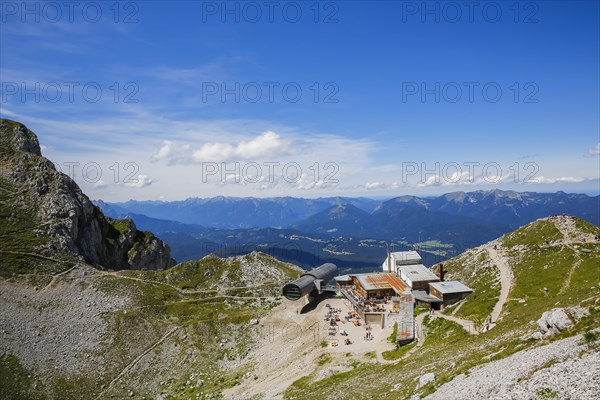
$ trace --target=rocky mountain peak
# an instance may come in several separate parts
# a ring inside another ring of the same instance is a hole
[[[41,156],[41,148],[37,136],[23,124],[6,119],[0,119],[0,129],[4,137],[3,140],[3,145],[7,145],[7,149],[15,153],[20,152],[31,153],[38,156]]]
[[[39,142],[35,134],[24,125],[7,119],[0,119],[0,159],[3,169],[0,179],[0,185],[3,189],[2,198],[3,230],[7,234],[1,241],[5,243],[21,243],[22,267],[27,268],[32,262],[26,258],[36,256],[53,257],[59,254],[88,262],[107,269],[164,269],[174,265],[168,246],[149,232],[138,231],[134,224],[108,218],[95,206],[70,177],[56,170],[53,163],[41,155]]]

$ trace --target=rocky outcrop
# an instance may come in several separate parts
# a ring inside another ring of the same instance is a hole
[[[428,384],[428,383],[435,382],[436,378],[435,374],[433,373],[427,373],[419,377],[419,382],[417,388],[421,388]]]
[[[557,308],[544,312],[541,317],[537,322],[539,333],[544,337],[553,335],[562,332],[575,324],[585,316],[589,315],[589,311],[584,308],[576,306],[577,307]]]
[[[600,352],[592,351],[585,345],[580,344],[582,337],[579,335],[550,343],[546,345],[518,352],[508,357],[481,365],[471,369],[468,374],[461,374],[436,389],[435,393],[424,398],[428,400],[454,400],[477,399],[512,400],[531,399],[595,399],[600,390],[600,379],[598,375],[598,363],[600,359]]]
[[[170,250],[168,246],[149,232],[138,231],[133,223],[109,219],[94,205],[71,178],[57,170],[52,162],[41,155],[40,145],[35,134],[24,125],[7,119],[0,119],[0,159],[3,167],[0,175],[4,185],[16,189],[20,196],[6,208],[13,211],[17,207],[28,210],[35,220],[37,227],[35,231],[36,236],[45,238],[44,244],[36,246],[32,251],[41,255],[49,256],[66,253],[106,269],[164,269],[174,265],[174,260],[170,258]]]
[[[135,231],[134,240],[131,245],[124,247],[129,249],[127,252],[127,261],[131,269],[163,269],[159,266],[164,266],[169,267],[173,265],[173,261],[170,257],[170,248],[166,243],[154,236],[151,232],[135,230],[135,226],[131,220],[131,228]]]

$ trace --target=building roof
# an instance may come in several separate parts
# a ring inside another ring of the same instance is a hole
[[[463,293],[468,292],[472,294],[473,290],[465,285],[461,282],[457,281],[445,281],[443,282],[431,282],[429,285],[437,290],[442,294],[459,293]]]
[[[395,274],[391,273],[370,273],[366,274],[358,274],[354,275],[357,279],[362,287],[367,291],[377,290],[394,289],[398,294],[402,294],[407,288],[407,287]]]
[[[407,278],[414,282],[417,281],[434,281],[439,280],[439,277],[428,268],[421,264],[416,264],[414,265],[404,265],[398,267],[398,271],[405,274]]]
[[[422,262],[422,258],[417,251],[412,250],[410,251],[406,251],[392,252],[391,255],[397,265],[403,265],[404,263],[411,264],[417,264]]]

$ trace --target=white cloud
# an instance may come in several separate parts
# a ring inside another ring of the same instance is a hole
[[[222,180],[217,183],[217,186],[234,185],[246,185],[248,182],[248,178],[244,177],[239,174],[227,174]]]
[[[383,189],[387,188],[387,185],[381,182],[369,182],[365,184],[365,188],[368,190],[374,190]]]
[[[248,142],[243,141],[237,146],[236,155],[245,159],[260,158],[264,156],[268,156],[274,154],[282,154],[287,152],[287,142],[286,144],[276,132],[268,131],[258,137]]]
[[[233,144],[222,142],[211,142],[205,143],[195,150],[192,151],[192,146],[189,144],[176,144],[175,142],[168,140],[163,141],[161,146],[151,157],[152,162],[167,160],[170,165],[179,164],[184,165],[211,162],[222,162],[263,159],[267,157],[271,159],[280,157],[290,153],[291,144],[291,140],[285,140],[278,134],[272,131],[266,131],[258,136],[247,140],[240,140],[237,144]]]
[[[129,187],[138,188],[143,188],[149,186],[154,183],[154,180],[146,175],[140,174],[136,179],[132,179],[130,182],[126,182],[124,185]]]
[[[574,177],[568,177],[548,178],[543,176],[539,176],[531,179],[528,183],[537,184],[543,184],[566,183],[578,183],[583,182],[588,180],[588,178]]]
[[[279,180],[275,177],[269,177],[261,176],[259,182],[257,183],[258,187],[258,190],[262,191],[276,188],[279,184]]]
[[[164,160],[167,160],[169,164],[178,164],[176,163],[188,164],[191,157],[190,155],[191,145],[189,144],[178,144],[172,141],[168,140],[164,140],[161,147],[158,150],[158,151],[151,155],[150,160],[153,163]]]
[[[103,189],[107,187],[108,185],[105,181],[101,180],[99,180],[93,184],[94,188],[99,189]]]
[[[289,182],[287,182],[291,188],[302,190],[321,189],[325,189],[335,187],[337,186],[338,182],[334,180],[326,180],[322,178],[316,179],[313,174],[308,174],[303,172],[298,179],[289,179],[288,177]]]
[[[246,175],[232,173],[227,175],[220,180],[215,182],[216,186],[221,187],[233,185],[238,185],[251,187],[260,191],[272,189],[277,189],[282,193],[286,193],[293,190],[298,190],[305,191],[315,189],[327,189],[336,188],[339,183],[332,179],[325,180],[324,178],[316,179],[314,175],[303,172],[298,176],[266,175],[262,175],[258,176],[254,175],[244,176]]]
[[[173,142],[168,140],[165,140],[160,148],[156,153],[151,156],[151,161],[157,161],[165,159],[171,156],[173,152]]]
[[[461,173],[455,173],[448,177],[444,177],[440,175],[434,175],[430,176],[423,182],[417,183],[416,187],[437,187],[460,186],[466,186],[499,185],[511,183],[528,184],[546,184],[569,183],[579,183],[589,181],[589,178],[575,177],[564,177],[550,178],[542,176],[533,177],[526,181],[514,181],[514,175],[508,174],[498,177],[491,176],[487,177],[481,176],[472,177],[466,172]]]
[[[583,156],[587,158],[595,157],[600,155],[600,143],[597,144],[597,145],[587,150],[587,151]]]
[[[199,149],[193,152],[192,160],[198,163],[207,162],[221,162],[228,161],[232,160],[236,153],[235,149],[232,145],[224,143],[206,143]]]
[[[287,154],[289,143],[282,139],[280,135],[272,131],[268,131],[248,141],[242,141],[235,146],[225,143],[206,143],[199,149],[193,152],[193,160],[198,163],[205,162],[219,162],[235,160],[243,160],[258,159],[266,157],[277,157]]]
[[[367,182],[366,184],[362,185],[355,186],[354,189],[365,189],[369,191],[378,190],[390,190],[397,189],[403,187],[409,187],[405,184],[403,185],[396,181],[388,184],[388,183],[376,181],[374,182]]]

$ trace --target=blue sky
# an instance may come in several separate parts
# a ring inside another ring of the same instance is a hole
[[[502,189],[599,193],[600,158],[599,3],[595,1],[479,2],[470,9],[462,2],[160,2],[81,2],[71,10],[62,2],[3,2],[0,11],[0,114],[25,123],[39,135],[45,155],[74,177],[90,197],[109,200],[146,199],[176,199],[222,195],[266,197],[287,195],[309,197],[337,195],[378,197],[405,194],[429,195],[457,190]]]

